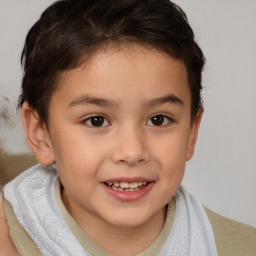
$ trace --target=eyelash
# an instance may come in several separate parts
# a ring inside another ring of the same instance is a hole
[[[93,115],[89,117],[82,121],[82,123],[86,123],[88,126],[93,127],[94,127],[98,128],[107,126],[111,123],[107,120],[107,118],[101,115]],[[98,126],[96,125],[94,125],[93,126],[92,121],[94,117],[94,121],[99,122],[99,124],[102,124]],[[103,122],[103,123],[100,122],[104,121]],[[90,125],[89,123],[90,121]]]
[[[147,122],[147,125],[152,126],[160,127],[164,127],[173,122],[175,121],[170,117],[166,115],[162,114],[156,114],[152,116],[151,116]],[[162,122],[161,121],[164,123],[157,124],[153,124],[152,122],[153,118],[160,118],[160,120],[158,119],[159,120],[155,119],[155,121],[159,122],[158,121]],[[151,122],[151,124],[148,123]]]
[[[172,118],[166,115],[162,114],[157,114],[152,116],[148,119],[148,120],[146,124],[150,126],[163,127],[175,121]],[[82,123],[86,123],[89,126],[98,128],[107,126],[111,123],[107,120],[107,118],[101,115],[95,115],[91,116],[82,121]],[[153,121],[154,117],[156,122],[161,122],[158,124],[153,124]],[[96,123],[92,124],[93,118]],[[100,125],[97,125],[97,121],[98,123]],[[150,123],[152,124],[149,124]]]

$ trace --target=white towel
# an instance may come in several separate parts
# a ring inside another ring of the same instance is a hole
[[[175,195],[176,203],[175,215],[174,220],[171,231],[167,240],[163,247],[159,253],[158,256],[215,256],[219,255],[217,253],[213,231],[211,225],[204,209],[201,204],[186,191],[184,187],[180,187]]]
[[[55,165],[47,167],[39,164],[29,169],[20,175],[4,187],[4,196],[11,204],[18,220],[33,240],[44,256],[89,256],[90,254],[84,250],[68,227],[59,209],[54,190],[54,185],[58,177],[58,174]],[[176,200],[176,207],[174,220],[171,231],[167,240],[157,256],[217,256],[213,232],[206,214],[203,208],[184,188],[180,188],[175,194]]]

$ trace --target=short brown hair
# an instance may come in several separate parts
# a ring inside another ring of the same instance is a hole
[[[167,0],[61,0],[54,3],[44,11],[40,18],[33,26],[27,35],[21,59],[24,69],[22,84],[22,92],[19,99],[19,107],[26,101],[37,111],[42,122],[47,123],[49,102],[58,85],[58,75],[62,72],[79,66],[85,60],[98,50],[107,45],[119,45],[133,43],[152,47],[184,62],[187,73],[192,102],[191,107],[191,119],[193,120],[202,104],[201,93],[202,88],[201,81],[202,72],[205,60],[202,52],[195,40],[193,31],[189,24],[185,13],[175,4]]]

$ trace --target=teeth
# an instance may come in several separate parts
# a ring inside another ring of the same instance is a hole
[[[119,191],[125,191],[121,188],[112,186],[112,189]]]
[[[129,183],[125,182],[121,182],[120,185],[121,188],[129,188],[130,187]]]
[[[129,191],[133,192],[134,191],[138,191],[140,188],[141,187],[146,185],[148,183],[146,182],[134,182],[130,183],[126,182],[107,182],[107,185],[111,187],[115,190],[122,191]]]
[[[134,189],[138,187],[140,185],[136,182],[132,182],[134,183],[130,183],[130,188],[133,188]]]
[[[114,186],[117,187],[121,186],[120,185],[119,182],[114,182]]]

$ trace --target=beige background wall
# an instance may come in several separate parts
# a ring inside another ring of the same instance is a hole
[[[188,164],[184,184],[199,200],[212,209],[231,218],[256,226],[256,135],[256,77],[256,0],[175,0],[186,12],[197,37],[198,41],[205,53],[207,62],[204,78],[204,90],[205,112],[200,133],[195,156]],[[11,99],[10,105],[13,106],[19,92],[21,73],[19,61],[21,50],[26,33],[31,25],[39,16],[42,10],[53,1],[47,0],[13,0],[11,1],[1,1],[0,7],[0,95]],[[24,145],[24,139],[21,127],[8,129],[2,125],[0,129],[0,143],[7,151],[18,152],[28,152]]]

